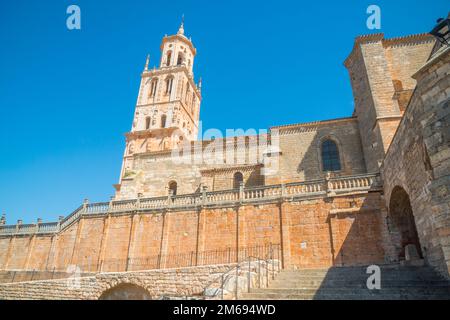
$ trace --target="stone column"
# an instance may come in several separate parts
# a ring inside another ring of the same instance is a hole
[[[160,258],[159,267],[161,268],[165,268],[166,264],[166,258],[168,249],[169,239],[170,219],[170,214],[169,212],[165,212],[164,214],[163,212],[163,221],[162,236],[161,241]]]
[[[80,262],[81,261],[77,261],[76,256],[77,258],[79,247],[81,240],[81,234],[84,222],[84,218],[81,217],[78,222],[78,226],[77,228],[76,235],[74,243],[71,257],[70,262],[71,265],[79,264]]]
[[[104,271],[103,270],[103,266],[105,257],[106,245],[108,241],[109,231],[111,216],[109,213],[105,219],[104,218],[103,230],[100,247],[99,257],[97,265],[97,270],[100,272]]]
[[[279,205],[280,228],[281,240],[282,260],[282,264],[283,268],[288,269],[292,267],[290,259],[291,259],[290,236],[290,213],[287,207],[287,203],[283,201],[280,201]]]
[[[137,237],[137,229],[138,231],[137,225],[139,222],[139,217],[141,217],[137,214],[132,214],[131,218],[130,216],[131,222],[130,228],[129,241],[127,255],[127,260],[126,271],[133,271],[132,266],[131,264],[130,266],[130,261],[134,256],[134,250],[135,244]]]

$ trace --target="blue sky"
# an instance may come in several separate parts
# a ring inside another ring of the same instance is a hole
[[[449,8],[446,0],[420,1],[405,0],[387,1],[311,1],[306,4],[299,1],[150,1],[58,0],[36,1],[14,0],[0,2],[0,176],[0,212],[5,212],[9,224],[21,218],[26,222],[34,222],[39,217],[51,222],[61,215],[67,215],[87,197],[92,201],[107,201],[114,192],[112,185],[118,181],[124,145],[124,133],[130,129],[142,71],[147,53],[152,55],[151,66],[159,62],[159,46],[164,35],[176,33],[184,12],[186,34],[191,36],[198,52],[194,71],[196,79],[203,77],[203,100],[201,114],[204,129],[251,128],[259,129],[282,124],[312,121],[351,115],[353,109],[351,88],[343,62],[351,50],[354,36],[382,31],[389,37],[430,31],[438,17],[445,16]],[[82,30],[70,31],[66,28],[66,9],[71,3],[81,7]],[[366,26],[366,8],[371,4],[379,5],[382,13],[381,30],[368,30]]]

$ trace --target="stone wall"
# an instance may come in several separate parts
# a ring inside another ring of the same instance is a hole
[[[235,261],[237,253],[244,259],[247,248],[264,247],[273,244],[281,245],[282,260],[285,268],[325,267],[335,265],[352,265],[387,261],[385,239],[385,226],[381,217],[385,209],[380,192],[364,192],[344,195],[320,195],[307,199],[292,197],[251,204],[245,203],[225,206],[201,207],[189,210],[183,208],[125,213],[110,213],[82,216],[60,232],[52,235],[17,235],[0,237],[0,245],[7,252],[0,261],[0,269],[11,269],[66,270],[69,265],[78,265],[83,272],[100,270],[107,271],[135,270],[142,267],[136,261],[158,259],[154,264],[150,261],[143,267],[157,268],[231,262]],[[225,261],[207,255],[224,255],[229,252]]]
[[[435,267],[444,275],[449,276],[450,258],[450,177],[450,133],[449,129],[450,119],[449,97],[450,93],[450,55],[448,50],[441,50],[432,57],[414,76],[417,81],[417,86],[414,93],[385,158],[382,169],[386,202],[388,207],[391,200],[391,194],[395,187],[402,187],[409,196],[422,251],[428,263]]]
[[[376,172],[381,164],[401,117],[404,106],[415,86],[415,81],[411,76],[427,61],[434,43],[434,38],[427,34],[415,35],[399,38],[385,39],[383,33],[357,37],[352,52],[346,60],[345,65],[349,71],[355,103],[355,115],[358,119],[366,164],[368,172]]]
[[[88,277],[26,282],[6,284],[0,284],[0,300],[16,300],[20,299],[25,300],[92,300],[99,299],[102,294],[106,291],[122,284],[133,284],[146,290],[152,299],[159,299],[167,296],[178,297],[201,295],[206,287],[231,268],[234,265],[218,265],[187,268],[156,270],[141,272],[107,273],[103,273]]]
[[[198,142],[187,144],[204,152],[199,154],[199,158],[193,155],[188,157],[189,161],[174,157],[178,152],[137,153],[131,156],[127,155],[127,176],[123,178],[119,189],[116,195],[116,199],[126,199],[135,198],[139,192],[146,197],[167,196],[169,182],[173,181],[177,182],[177,194],[186,194],[200,191],[202,186],[206,186],[209,191],[225,190],[233,188],[233,176],[237,171],[243,174],[245,187],[320,179],[324,177],[326,173],[322,170],[321,155],[321,143],[326,139],[332,139],[338,145],[342,169],[334,174],[339,176],[360,174],[368,172],[365,166],[357,118],[345,118],[339,119],[271,128],[272,136],[261,135],[253,137],[239,137],[240,141],[233,138]],[[265,155],[270,145],[279,147],[279,153],[270,158],[271,163],[266,168],[275,170],[269,174],[265,174],[263,163],[267,163]],[[234,153],[234,157],[227,157],[226,150],[230,150]]]

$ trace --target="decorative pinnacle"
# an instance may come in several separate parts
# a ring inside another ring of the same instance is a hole
[[[182,35],[184,35],[184,13],[182,16],[182,21],[178,31],[177,34]]]
[[[148,71],[148,68],[150,60],[150,56],[148,53],[146,60],[144,71]]]

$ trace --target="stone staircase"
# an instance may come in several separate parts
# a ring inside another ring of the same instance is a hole
[[[450,283],[429,267],[420,267],[393,265],[380,266],[381,270],[381,290],[368,290],[366,283],[370,274],[366,273],[367,267],[335,267],[328,269],[283,270],[269,284],[269,288],[251,289],[249,293],[243,293],[240,298],[246,300],[324,300],[421,300],[428,299],[450,300]]]

